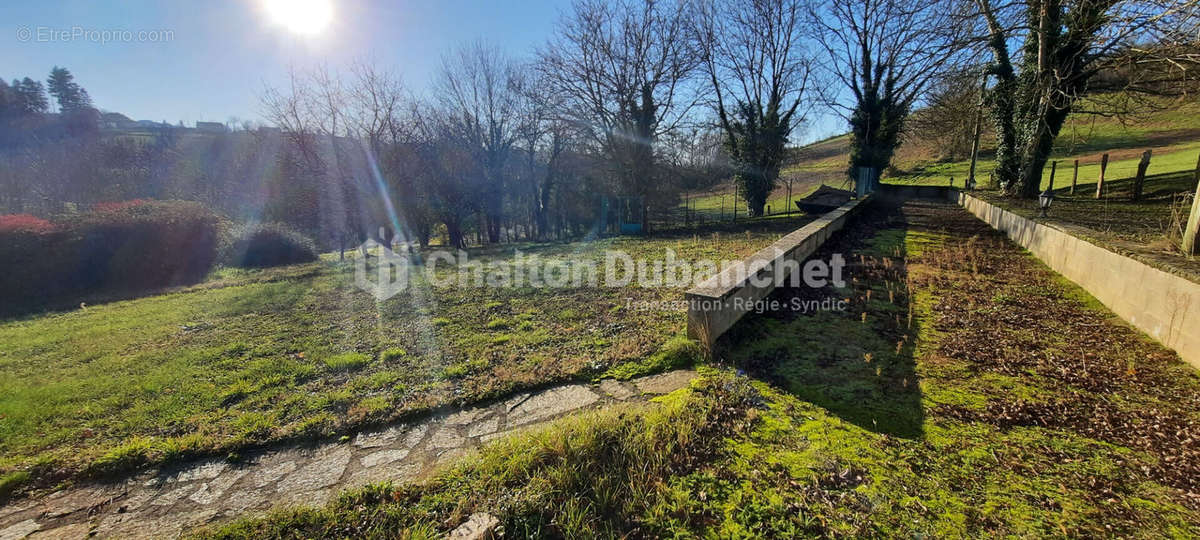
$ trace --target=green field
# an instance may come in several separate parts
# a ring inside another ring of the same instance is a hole
[[[1056,141],[1051,161],[1059,161],[1055,182],[1055,188],[1070,186],[1074,159],[1080,159],[1078,183],[1094,183],[1098,177],[1101,154],[1111,154],[1105,179],[1113,180],[1134,177],[1142,151],[1152,148],[1153,156],[1148,174],[1156,174],[1195,169],[1200,155],[1200,101],[1160,102],[1157,108],[1139,115],[1122,118],[1077,114],[1069,118]],[[937,150],[923,146],[920,141],[907,140],[898,150],[893,164],[897,172],[884,179],[889,183],[932,185],[948,185],[951,178],[961,187],[969,171],[969,160],[940,162],[932,157]],[[833,175],[839,178],[847,166],[849,137],[842,135],[792,150],[783,174],[795,175],[800,178]],[[984,137],[977,166],[977,176],[982,187],[993,167],[994,141]],[[1048,186],[1051,166],[1048,162],[1043,175],[1043,187]]]
[[[380,303],[355,287],[353,264],[327,256],[317,263],[257,271],[220,270],[206,283],[177,292],[0,323],[0,472],[45,488],[83,472],[99,474],[201,454],[225,454],[253,444],[344,433],[363,425],[402,418],[443,405],[471,402],[561,380],[634,375],[662,370],[694,357],[694,347],[680,338],[685,318],[682,312],[629,310],[627,300],[676,300],[681,292],[674,288],[572,286],[554,289],[435,286],[418,279],[399,295]],[[622,238],[580,243],[506,246],[472,251],[472,260],[510,264],[514,249],[546,259],[595,262],[602,272],[605,249],[623,250],[635,259],[663,260],[665,249],[673,249],[680,260],[743,258],[799,226],[800,220],[770,220],[735,234],[719,232],[645,238]],[[454,270],[441,263],[438,277],[445,280]]]

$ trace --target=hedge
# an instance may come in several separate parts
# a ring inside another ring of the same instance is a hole
[[[22,225],[0,227],[0,298],[6,299],[0,311],[8,313],[75,304],[84,297],[102,293],[121,295],[142,293],[164,287],[198,282],[211,270],[217,259],[221,219],[199,203],[180,201],[129,201],[96,206],[91,212],[62,218],[47,227],[43,220],[35,222],[23,216],[0,216],[0,223]]]

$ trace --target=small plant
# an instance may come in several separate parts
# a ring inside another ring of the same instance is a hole
[[[90,468],[91,472],[103,475],[131,470],[148,462],[152,449],[151,439],[144,437],[134,437],[125,443],[113,449],[95,461]]]
[[[0,501],[3,501],[10,497],[15,491],[19,489],[30,481],[31,477],[30,473],[26,471],[13,471],[0,477]]]
[[[451,323],[450,319],[442,317],[438,317],[431,320],[431,324],[437,327],[443,327],[448,325]]]
[[[323,412],[314,416],[308,418],[301,422],[297,427],[297,432],[310,436],[317,437],[329,435],[332,431],[336,421],[335,417],[331,414],[327,412]]]
[[[252,440],[265,437],[271,433],[275,427],[275,422],[269,415],[258,412],[248,412],[238,416],[233,423],[233,427],[236,431],[239,437],[246,440]]]
[[[366,354],[350,352],[335,355],[324,359],[323,362],[327,369],[331,371],[347,371],[359,369],[367,365],[370,361],[370,357]]]
[[[493,318],[487,322],[485,326],[487,329],[494,330],[507,329],[509,326],[509,321],[504,318]]]
[[[450,365],[443,369],[441,373],[441,378],[446,379],[456,379],[465,377],[470,374],[480,371],[487,368],[488,364],[487,360],[483,359],[475,359]]]
[[[380,357],[383,362],[392,362],[406,357],[408,354],[407,350],[397,347],[387,349],[381,353]]]

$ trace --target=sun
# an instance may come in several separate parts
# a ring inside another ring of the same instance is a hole
[[[333,9],[332,0],[263,0],[263,4],[267,14],[271,21],[284,27],[293,33],[305,35],[316,35],[328,27],[333,17]]]

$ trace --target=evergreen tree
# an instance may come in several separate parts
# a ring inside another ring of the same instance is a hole
[[[61,112],[66,113],[87,109],[92,106],[90,97],[87,92],[74,81],[74,77],[66,68],[55,66],[51,71],[47,81],[48,90],[50,95],[56,98]]]
[[[8,83],[0,78],[0,120],[7,119],[15,114],[15,97]]]
[[[15,101],[16,105],[15,109],[18,114],[26,115],[42,113],[48,111],[48,101],[44,91],[43,85],[39,82],[27,77],[19,81],[14,80],[12,86],[12,90],[15,95]]]

